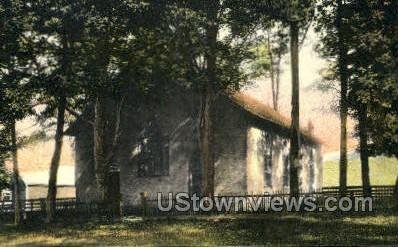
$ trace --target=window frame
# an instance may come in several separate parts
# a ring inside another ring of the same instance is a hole
[[[148,124],[143,130],[140,135],[136,148],[139,148],[139,153],[135,156],[136,170],[136,176],[142,178],[161,177],[170,175],[170,153],[170,143],[169,136],[163,134],[159,125],[157,119],[148,122]],[[160,154],[160,157],[156,157]],[[150,164],[146,163],[150,162]]]

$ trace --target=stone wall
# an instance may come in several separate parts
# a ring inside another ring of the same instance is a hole
[[[264,173],[265,167],[264,154],[265,148],[262,144],[263,137],[262,136],[263,131],[257,128],[249,127],[247,133],[247,154],[246,163],[247,185],[247,194],[263,194],[265,191],[265,178]]]
[[[319,190],[322,189],[323,185],[323,165],[322,150],[320,145],[314,147],[315,151],[315,156],[314,154],[315,162],[315,168],[314,173],[315,177],[314,182],[314,188],[315,190]]]
[[[99,197],[97,191],[95,179],[95,175],[93,147],[93,132],[92,127],[87,124],[83,124],[80,126],[78,126],[75,140],[75,175],[76,197],[78,201],[85,202],[98,201]]]
[[[290,144],[287,133],[275,130],[272,125],[266,126],[261,126],[253,124],[248,126],[247,135],[247,154],[246,159],[247,189],[247,193],[251,194],[274,193],[282,192],[289,193],[289,168],[290,164],[285,164],[288,160]],[[315,144],[303,141],[301,148],[301,166],[299,170],[299,182],[301,191],[310,192],[322,188],[322,159],[320,147]],[[267,168],[266,156],[271,154],[272,160],[271,168]],[[271,170],[267,175],[266,169]]]
[[[278,192],[284,190],[284,161],[288,152],[288,138],[272,130],[270,126],[267,128],[260,128],[262,127],[252,125],[248,128],[247,135],[247,141],[248,145],[247,150],[247,193],[252,194],[257,194]],[[268,169],[268,176],[266,170],[266,169]]]
[[[125,155],[121,164],[120,174],[121,184],[121,192],[123,204],[140,204],[140,193],[145,192],[149,198],[156,198],[156,194],[160,192],[165,194],[170,192],[174,193],[183,192],[189,192],[188,183],[189,185],[189,162],[191,161],[192,139],[190,133],[192,133],[192,128],[189,119],[174,135],[170,137],[169,152],[169,174],[165,176],[143,177],[138,176],[138,167],[136,163]]]
[[[131,111],[126,114],[122,132],[122,152],[119,154],[121,190],[122,201],[126,204],[136,204],[140,203],[140,193],[144,193],[151,198],[156,198],[158,192],[165,194],[170,192],[174,193],[183,192],[190,192],[190,180],[192,176],[191,167],[196,140],[194,135],[195,129],[194,121],[192,118],[192,105],[194,102],[192,96],[188,94],[176,93],[165,94],[162,103],[157,105],[148,104],[145,108],[138,111]],[[154,176],[139,176],[138,171],[138,165],[133,153],[137,145],[138,137],[149,120],[155,116],[161,132],[163,136],[167,137],[168,143],[168,154],[164,156],[167,160],[169,168],[169,173],[164,175]]]
[[[168,193],[187,192],[191,194],[200,193],[201,177],[200,154],[198,143],[197,116],[195,110],[198,106],[197,96],[176,92],[165,96],[161,104],[157,103],[147,103],[139,107],[131,105],[123,112],[121,148],[118,154],[119,159],[121,194],[123,204],[140,204],[140,193],[145,192],[150,198],[156,198],[157,192]],[[287,190],[287,185],[289,169],[286,163],[289,152],[289,131],[249,113],[223,96],[217,100],[214,120],[215,188],[215,195],[248,194],[260,194],[267,192]],[[134,158],[134,153],[137,147],[138,137],[147,123],[154,115],[159,121],[161,132],[168,137],[168,154],[169,174],[154,176],[138,176],[138,165]],[[95,184],[92,127],[83,124],[79,128],[75,128],[76,144],[76,192],[78,200],[85,201],[96,200],[97,196]],[[320,151],[316,145],[304,143],[302,147],[303,167],[300,171],[301,189],[321,188],[322,180],[322,169]],[[265,174],[266,161],[273,163]],[[313,178],[309,179],[310,174]]]
[[[215,194],[218,195],[246,194],[247,188],[246,179],[247,181],[246,166],[246,152],[247,142],[246,144],[247,135],[246,130],[247,122],[243,114],[236,106],[232,105],[225,99],[222,98],[217,101],[218,108],[216,112],[214,125],[215,137],[214,145],[216,158],[215,161]]]

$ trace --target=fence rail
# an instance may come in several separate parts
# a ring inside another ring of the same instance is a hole
[[[45,211],[46,205],[46,199],[30,199],[26,200],[21,200],[21,210],[25,212],[30,212]],[[59,210],[65,210],[73,208],[77,208],[76,207],[77,202],[75,198],[63,198],[61,199],[57,199],[56,202],[56,209]],[[0,201],[0,213],[4,213],[13,212],[14,208],[14,202],[12,201]]]
[[[391,197],[394,195],[394,191],[395,187],[393,186],[372,186],[371,188],[372,196],[375,200],[380,199],[387,197]],[[359,197],[363,196],[363,187],[361,186],[349,186],[348,188],[347,186],[347,191],[346,195],[349,196]],[[322,189],[322,193],[327,196],[334,196],[338,197],[340,195],[340,191],[339,187],[325,187]]]
[[[58,214],[64,214],[69,215],[76,214],[76,215],[89,217],[95,215],[106,215],[107,209],[103,204],[94,202],[90,203],[78,202],[75,198],[56,199],[56,209]],[[125,215],[144,215],[151,216],[167,214],[168,215],[176,215],[182,212],[171,211],[166,213],[159,210],[157,206],[158,200],[157,198],[143,196],[140,205],[124,205],[122,210]],[[252,204],[247,202],[256,198],[262,198],[262,204],[258,207],[261,209],[265,208],[270,202],[273,197],[287,198],[291,195],[282,191],[270,194],[252,195],[224,195],[218,197],[231,198],[244,198],[244,201],[238,205],[232,205],[232,208],[239,207],[238,211],[243,212],[253,212]],[[44,216],[46,208],[46,199],[31,199],[22,201],[22,210],[28,217],[31,215],[39,215]],[[326,196],[340,197],[339,187],[325,187],[319,191],[300,193],[300,197],[312,197],[317,199],[317,202],[321,203]],[[394,196],[394,186],[372,186],[372,196],[375,201],[385,199],[392,199]],[[14,205],[12,201],[0,201],[0,216],[12,215],[14,211]],[[351,197],[363,197],[363,190],[361,186],[349,186],[347,190],[346,196]],[[176,200],[175,197],[172,201],[173,207],[171,208],[175,209]],[[162,202],[166,203],[169,198],[163,198]],[[193,214],[196,212],[186,212],[189,214]]]

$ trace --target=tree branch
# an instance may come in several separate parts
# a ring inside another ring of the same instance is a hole
[[[91,125],[92,126],[94,126],[94,122],[83,117],[83,114],[80,114],[74,110],[67,106],[66,109],[68,112],[69,113],[77,118],[79,118],[85,122]]]

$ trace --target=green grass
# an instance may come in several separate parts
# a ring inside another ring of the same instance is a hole
[[[181,246],[192,245],[210,246],[221,245],[333,245],[398,245],[398,210],[389,210],[363,214],[342,214],[322,212],[312,213],[274,213],[258,215],[229,215],[186,217],[160,218],[147,219],[137,218],[129,218],[122,222],[109,224],[101,221],[93,221],[86,223],[60,223],[49,225],[31,222],[27,225],[17,228],[12,225],[0,223],[0,246],[81,246],[116,245],[120,246],[143,245]],[[371,181],[373,185],[394,185],[398,171],[398,160],[378,157],[370,160]],[[324,186],[338,186],[338,162],[325,162],[324,167]],[[349,162],[348,177],[349,185],[361,185],[360,164],[356,159]]]
[[[391,245],[398,244],[398,212],[363,216],[357,215],[345,216],[328,213],[308,214],[270,215],[256,215],[212,216],[192,218],[177,218],[169,219],[165,218],[148,220],[139,219],[128,222],[109,224],[98,222],[94,222],[82,224],[60,224],[49,226],[41,225],[29,226],[19,229],[9,225],[0,226],[0,244],[11,246],[56,246],[119,245],[174,245],[207,245],[287,245],[291,244],[308,245],[329,244],[348,245],[374,245],[378,244]]]
[[[371,185],[394,185],[398,174],[398,160],[394,158],[378,157],[374,158],[370,158],[370,175]],[[324,162],[323,171],[323,183],[324,187],[329,186],[339,186],[339,166],[338,161],[328,161]],[[348,172],[347,176],[349,186],[362,186],[361,177],[361,169],[360,162],[357,158],[356,160],[350,160],[348,164]]]

